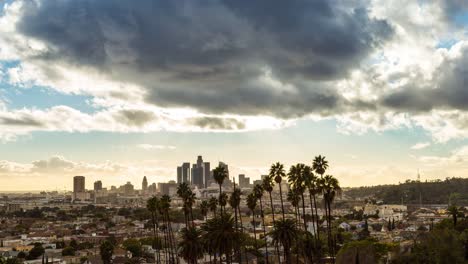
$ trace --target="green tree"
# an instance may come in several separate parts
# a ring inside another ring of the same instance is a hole
[[[232,254],[235,249],[237,245],[241,244],[242,240],[242,234],[235,229],[233,217],[229,214],[221,214],[209,219],[201,226],[203,243],[209,249],[209,253],[212,254],[218,253],[220,255],[224,255],[229,264],[232,258]],[[216,261],[216,254],[215,256],[215,263]]]
[[[100,252],[101,258],[104,264],[110,264],[112,261],[112,257],[114,249],[114,245],[109,240],[105,240],[100,246]]]
[[[272,231],[269,233],[272,238],[273,242],[277,245],[281,244],[283,247],[283,252],[286,264],[291,264],[291,247],[295,239],[298,235],[298,231],[295,224],[294,220],[290,219],[282,219],[275,222]]]
[[[142,255],[142,246],[139,240],[131,238],[126,240],[125,240],[122,245],[126,250],[131,252],[133,257],[141,257]]]
[[[179,243],[179,256],[181,257],[190,264],[196,264],[198,259],[202,258],[204,250],[203,249],[203,245],[201,235],[201,231],[193,226],[187,228],[183,228],[180,232],[181,239]]]
[[[263,231],[265,246],[265,259],[266,263],[269,263],[268,256],[268,251],[267,238],[265,222],[264,215],[262,199],[264,190],[263,189],[262,185],[258,184],[256,184],[253,189],[253,192],[256,198],[259,202],[260,210],[260,214],[262,221]]]
[[[62,251],[62,256],[74,256],[75,254],[75,249],[73,247],[69,246],[67,247],[65,247]]]
[[[43,255],[45,251],[41,243],[35,243],[33,248],[30,250],[28,255],[26,259],[31,260],[36,259]]]

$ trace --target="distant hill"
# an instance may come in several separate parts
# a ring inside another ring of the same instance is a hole
[[[378,200],[382,200],[386,203],[390,203],[399,204],[403,202],[405,204],[418,204],[421,196],[422,204],[448,204],[450,201],[460,206],[468,206],[468,178],[446,178],[448,179],[423,182],[407,180],[405,183],[401,183],[397,185],[384,185],[365,187],[350,188],[345,190],[344,193],[348,197],[356,199],[361,199],[370,198]]]

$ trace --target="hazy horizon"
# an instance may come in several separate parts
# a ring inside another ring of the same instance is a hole
[[[315,156],[324,155],[330,163],[330,171],[344,187],[366,186],[396,183],[417,178],[418,170],[422,180],[429,180],[468,176],[468,2],[448,0],[427,1],[401,0],[234,1],[230,0],[138,1],[50,1],[5,0],[0,3],[0,191],[72,189],[72,176],[84,174],[89,190],[95,180],[102,180],[104,186],[119,185],[129,181],[138,187],[146,174],[150,183],[176,180],[176,167],[183,162],[194,163],[199,154],[214,168],[220,160],[229,165],[231,177],[244,174],[254,180],[267,173],[271,164],[278,161],[288,166],[297,163],[310,164]]]

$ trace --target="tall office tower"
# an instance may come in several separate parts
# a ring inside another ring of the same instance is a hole
[[[204,162],[203,166],[204,174],[204,187],[206,188],[210,185],[213,180],[211,174],[210,166],[210,162]]]
[[[182,166],[178,166],[177,169],[177,184],[183,183],[182,182]]]
[[[123,191],[125,195],[133,195],[134,193],[134,186],[130,183],[132,182],[127,182],[126,184],[121,187],[123,187]]]
[[[225,163],[220,161],[218,166],[223,167],[224,167],[227,173],[227,176],[223,183],[223,187],[227,188],[231,187],[232,183],[231,178],[229,176],[229,172],[228,165]]]
[[[102,189],[102,181],[98,180],[99,181],[95,181],[94,184],[94,191],[101,191]]]
[[[190,170],[190,163],[188,162],[186,162],[182,164],[182,176],[183,182],[190,184],[191,179]]]
[[[243,174],[239,174],[239,187],[242,188],[246,188],[250,187],[250,179],[249,177],[245,177],[245,175]]]
[[[148,188],[148,189],[151,194],[155,194],[157,191],[156,183],[152,183]]]
[[[144,176],[142,183],[142,191],[145,192],[147,191],[148,187],[148,182],[146,176]]]
[[[199,188],[203,188],[204,186],[204,181],[203,183],[204,178],[203,167],[198,167],[198,165],[197,164],[193,164],[192,169],[192,185],[195,185],[199,187]]]
[[[73,192],[76,193],[81,193],[85,192],[85,177],[83,176],[75,176],[73,179]]]

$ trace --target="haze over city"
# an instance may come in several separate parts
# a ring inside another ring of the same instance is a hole
[[[255,180],[267,173],[271,164],[278,161],[288,166],[300,162],[310,165],[315,155],[324,155],[332,165],[330,171],[344,187],[396,183],[416,178],[419,170],[422,180],[444,179],[448,177],[465,177],[468,173],[468,91],[467,87],[468,45],[468,3],[462,0],[384,0],[282,1],[47,1],[3,0],[0,4],[0,191],[49,190],[72,190],[71,176],[86,175],[89,190],[95,180],[102,180],[105,186],[124,184],[128,181],[138,185],[144,175],[152,182],[176,180],[178,166],[183,162],[194,163],[198,154],[215,164],[221,161],[229,164],[231,175],[245,174]]]

